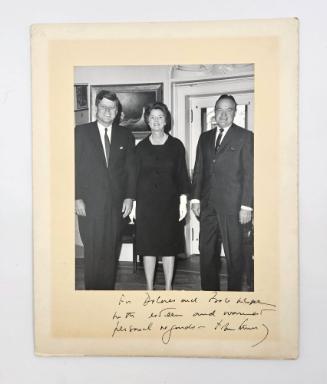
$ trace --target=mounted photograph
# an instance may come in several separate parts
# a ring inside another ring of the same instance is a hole
[[[75,121],[76,235],[75,289],[169,290],[254,291],[253,161],[254,135],[254,87],[255,77],[254,64],[214,64],[149,66],[74,67],[75,88],[83,81],[84,92],[88,92],[90,122]],[[109,79],[114,79],[121,84],[106,85]],[[144,83],[137,83],[141,77]]]
[[[33,197],[35,352],[40,355],[168,356],[296,359],[298,351],[298,193],[297,167],[298,67],[298,19],[275,19],[271,20],[242,20],[218,22],[120,23],[80,25],[36,25],[32,28],[33,129]]]

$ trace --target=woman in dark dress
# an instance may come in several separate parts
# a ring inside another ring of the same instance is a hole
[[[148,291],[152,290],[156,263],[156,259],[162,259],[166,291],[171,289],[175,258],[179,250],[180,240],[180,232],[179,223],[187,214],[187,196],[190,184],[186,166],[184,146],[181,141],[168,134],[171,126],[171,116],[166,104],[158,102],[146,108],[144,116],[145,121],[151,130],[151,134],[137,145],[136,150],[137,169],[138,169],[136,200],[136,246],[139,255],[143,256],[144,267]]]

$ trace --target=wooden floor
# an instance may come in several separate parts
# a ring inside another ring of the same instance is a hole
[[[175,272],[173,282],[173,290],[189,290],[200,291],[199,255],[194,255],[187,258],[182,258],[176,257],[175,266]],[[146,287],[144,271],[142,263],[138,263],[137,271],[133,273],[133,262],[119,262],[115,290],[146,290]],[[75,268],[75,284],[76,290],[84,290],[84,259],[79,257],[80,258],[76,258]],[[164,290],[164,277],[162,265],[158,263],[156,268],[155,285],[155,290]],[[221,290],[224,291],[227,289],[227,283],[226,266],[223,259],[220,277],[221,285]],[[249,291],[250,289],[245,282],[243,285],[242,291]]]
[[[198,256],[193,256],[186,259],[176,259],[176,265],[173,283],[173,290],[200,290],[200,280]],[[138,263],[137,271],[133,273],[133,263],[120,261],[118,268],[115,289],[120,290],[146,290],[146,285],[143,264]],[[83,259],[76,259],[76,289],[84,289]],[[164,290],[164,277],[162,264],[157,263],[155,282],[155,290]]]

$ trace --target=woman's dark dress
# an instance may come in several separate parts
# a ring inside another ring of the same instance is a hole
[[[190,184],[185,161],[185,150],[181,141],[169,135],[166,141],[163,145],[153,145],[147,137],[137,145],[136,150],[137,167],[138,171],[136,198],[136,245],[138,253],[143,256],[173,256],[177,254],[180,248],[179,195],[189,193]]]

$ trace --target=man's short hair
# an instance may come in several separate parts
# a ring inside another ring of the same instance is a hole
[[[117,107],[118,107],[119,101],[118,97],[117,97],[116,93],[114,93],[110,91],[104,90],[102,90],[96,95],[95,104],[97,107],[99,103],[103,98],[109,99],[107,100],[113,101],[115,102]]]
[[[114,123],[119,124],[121,120],[122,108],[120,101],[115,93],[108,90],[102,90],[96,95],[95,104],[97,107],[99,103],[103,98],[104,98],[109,100],[115,102],[117,109],[117,114],[114,120]]]
[[[226,99],[232,101],[234,103],[235,109],[236,111],[237,104],[235,99],[232,95],[224,94],[220,96],[217,100],[215,104],[215,111],[217,108],[217,106],[220,101],[224,99]]]

